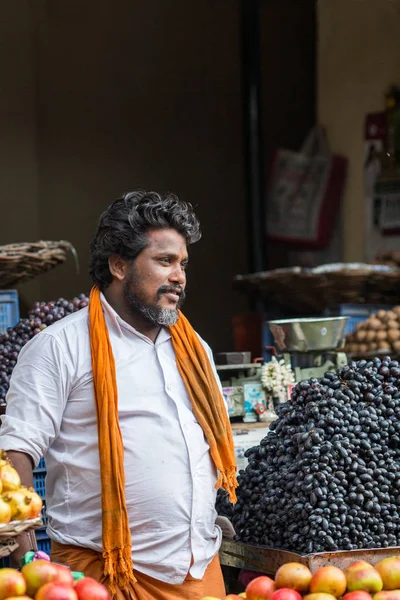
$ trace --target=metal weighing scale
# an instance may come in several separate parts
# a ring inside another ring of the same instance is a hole
[[[268,324],[273,335],[278,354],[282,356],[286,364],[291,366],[297,382],[314,377],[319,378],[329,371],[335,371],[348,363],[347,356],[343,351],[345,334],[344,333],[348,317],[333,317],[329,318],[305,318],[269,321]]]

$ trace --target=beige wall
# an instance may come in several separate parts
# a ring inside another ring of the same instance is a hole
[[[0,105],[11,112],[7,140],[0,141],[0,152],[8,155],[2,166],[6,183],[2,202],[6,217],[0,233],[0,242],[38,239],[69,239],[75,246],[81,259],[81,274],[76,276],[73,261],[39,278],[29,300],[68,297],[89,289],[90,283],[87,273],[88,247],[98,216],[110,202],[126,190],[138,187],[173,191],[196,206],[202,222],[203,240],[193,248],[189,279],[186,312],[202,335],[218,350],[231,350],[231,315],[246,305],[246,301],[231,294],[233,275],[247,270],[242,143],[241,81],[239,15],[236,0],[213,0],[160,2],[155,0],[87,0],[27,1],[0,0],[0,7],[9,21],[5,38],[1,37],[1,62],[7,65],[7,98],[0,98]],[[5,28],[2,14],[0,28]]]
[[[348,156],[350,160],[350,171],[343,212],[344,260],[363,260],[366,242],[364,217],[365,205],[363,186],[363,135],[364,117],[369,112],[382,110],[384,106],[384,94],[390,84],[400,81],[400,0],[318,0],[318,119],[327,126],[332,148]]]

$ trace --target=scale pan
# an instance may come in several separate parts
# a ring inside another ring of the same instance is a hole
[[[273,335],[277,347],[280,351],[293,352],[302,352],[315,351],[334,350],[342,347],[344,340],[344,331],[349,317],[329,317],[324,318],[306,318],[277,320],[269,321],[268,324]]]

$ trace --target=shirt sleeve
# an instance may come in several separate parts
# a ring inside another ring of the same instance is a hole
[[[0,448],[6,451],[19,451],[28,454],[33,460],[35,468],[60,431],[62,418],[68,397],[71,384],[71,377],[60,343],[51,335],[43,332],[31,340],[21,351],[16,365],[13,371],[6,400],[7,404],[6,415],[2,417],[2,425],[0,429]]]

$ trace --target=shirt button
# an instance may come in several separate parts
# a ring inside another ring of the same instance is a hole
[[[171,385],[169,384],[165,387],[167,387],[167,390],[171,390]]]

